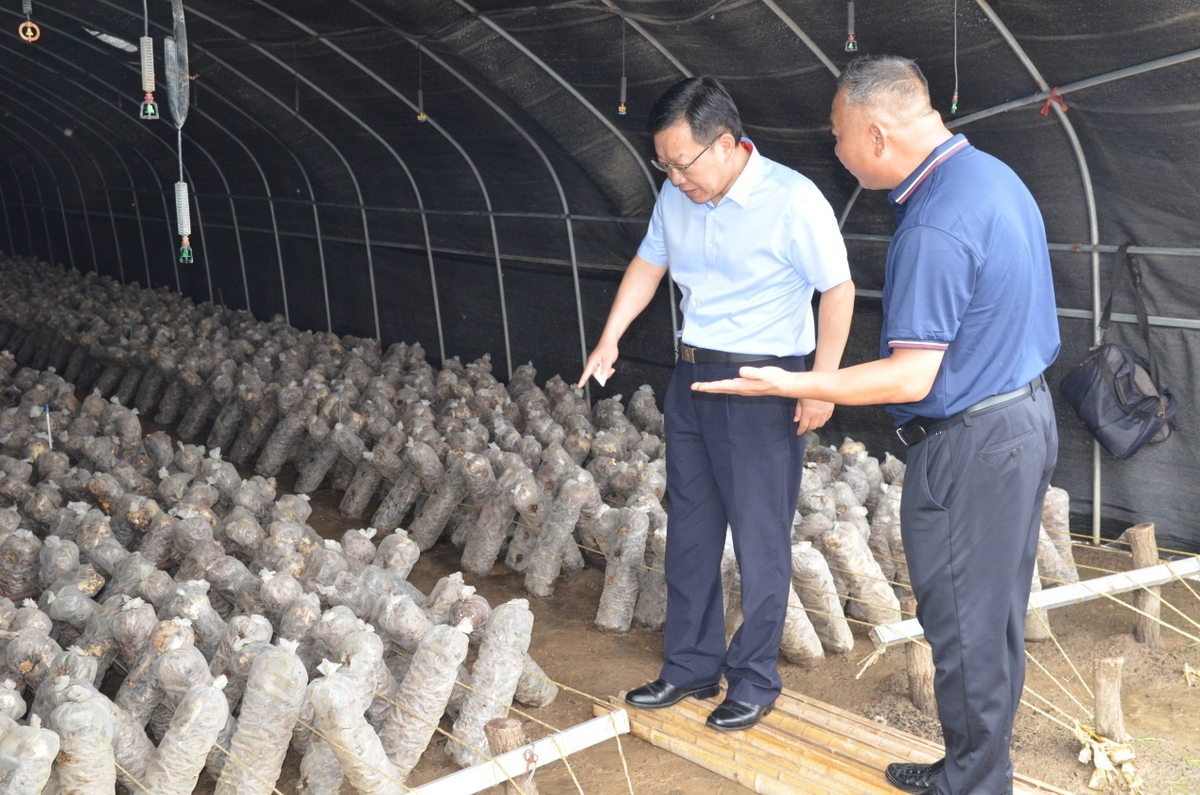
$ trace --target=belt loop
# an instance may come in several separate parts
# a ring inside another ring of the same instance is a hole
[[[973,416],[969,410],[964,410],[961,414],[964,425],[969,426],[967,427],[973,426],[974,422]]]

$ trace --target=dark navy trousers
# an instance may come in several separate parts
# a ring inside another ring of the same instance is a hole
[[[1044,496],[1057,460],[1058,440],[1051,397],[1044,384],[1024,400],[979,414],[935,432],[924,441],[909,448],[901,508],[902,537],[917,606],[917,615],[932,650],[936,667],[935,692],[946,749],[946,766],[937,784],[942,795],[1004,795],[1012,792],[1011,737],[1025,678],[1024,630]]]
[[[727,677],[729,698],[762,706],[773,702],[783,686],[776,665],[786,612],[791,578],[791,527],[797,503],[805,446],[793,420],[796,400],[778,397],[752,397],[692,392],[691,383],[736,377],[741,364],[693,364],[678,361],[664,400],[669,528],[664,561],[668,594],[661,678],[678,687],[699,687]],[[734,549],[741,572],[743,622],[726,648],[721,566],[727,527],[731,529]],[[768,363],[792,371],[804,370],[803,357],[785,357]]]

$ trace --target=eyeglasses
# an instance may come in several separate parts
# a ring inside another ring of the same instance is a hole
[[[688,170],[704,153],[708,151],[715,142],[720,136],[714,138],[698,155],[685,165],[681,165],[673,163],[664,163],[655,158],[650,159],[650,164],[658,170],[669,174],[673,171],[679,174],[685,174]]]

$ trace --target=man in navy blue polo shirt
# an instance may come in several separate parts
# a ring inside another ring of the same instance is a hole
[[[668,592],[663,665],[658,679],[628,692],[626,702],[642,708],[666,707],[688,696],[716,696],[722,674],[728,682],[727,698],[709,715],[708,726],[726,731],[750,728],[770,709],[782,686],[776,666],[791,584],[791,526],[797,501],[804,453],[803,432],[822,426],[833,410],[829,402],[696,394],[691,383],[731,377],[741,363],[771,364],[786,370],[802,370],[805,355],[815,350],[814,370],[836,370],[847,338],[855,299],[844,246],[832,209],[811,180],[763,156],[743,134],[737,107],[717,80],[705,77],[680,80],[656,102],[647,125],[658,155],[651,163],[670,177],[658,196],[647,234],[624,275],[600,341],[587,361],[579,386],[594,374],[602,384],[614,371],[620,336],[649,302],[668,270],[682,291],[683,324],[679,359],[664,399],[669,520],[665,564]],[[743,622],[727,646],[720,567],[728,527],[742,575]],[[811,298],[820,290],[819,328],[814,330]]]
[[[1058,454],[1053,405],[1042,374],[1058,355],[1059,338],[1048,249],[1041,213],[1020,179],[1005,164],[973,148],[962,135],[953,135],[932,108],[923,75],[912,61],[891,56],[855,59],[841,75],[831,114],[838,158],[866,189],[886,189],[899,222],[887,254],[880,360],[829,373],[790,374],[775,368],[741,368],[739,379],[692,386],[696,391],[814,398],[844,404],[887,404],[909,453],[901,509],[902,535],[920,622],[936,663],[935,690],[946,749],[946,758],[932,765],[892,764],[886,778],[903,791],[935,795],[995,795],[1012,792],[1011,731],[1024,683],[1024,627],[1036,551],[1042,503]]]

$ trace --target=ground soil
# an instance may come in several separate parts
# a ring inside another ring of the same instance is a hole
[[[1103,599],[1053,611],[1049,620],[1062,653],[1052,641],[1029,645],[1031,654],[1046,670],[1031,662],[1025,698],[1068,722],[1075,717],[1090,724],[1091,700],[1079,679],[1091,685],[1094,660],[1117,655],[1124,658],[1123,708],[1147,795],[1183,795],[1200,792],[1200,675],[1185,682],[1185,664],[1200,672],[1200,644],[1164,627],[1162,652],[1150,652],[1132,638],[1135,614],[1114,601]],[[553,597],[538,600],[524,593],[521,577],[499,565],[488,578],[465,577],[493,606],[513,598],[527,598],[536,617],[530,653],[552,679],[567,686],[550,707],[516,714],[531,739],[592,719],[594,704],[656,677],[661,661],[661,634],[640,629],[617,635],[599,631],[593,622],[603,581],[601,561],[590,559],[587,569],[559,578]],[[541,794],[582,793],[589,795],[733,795],[750,791],[631,735],[570,756],[570,770],[558,762],[537,773],[536,783]],[[858,627],[854,652],[828,658],[813,671],[780,662],[784,686],[926,739],[941,741],[938,722],[920,713],[908,699],[903,650],[890,651],[856,678],[872,647],[863,627]],[[1067,730],[1023,705],[1015,729],[1013,755],[1017,771],[1074,793],[1086,793],[1090,769],[1076,760],[1081,747]],[[1162,619],[1200,638],[1200,582],[1165,587],[1163,598],[1187,614],[1185,619],[1164,606]],[[409,579],[426,594],[438,578],[458,570],[459,551],[444,539],[420,559]],[[323,491],[313,495],[312,526],[331,539],[363,523],[337,512],[340,494]],[[1126,551],[1080,546],[1075,549],[1083,579],[1130,567]],[[411,788],[455,771],[444,752],[445,736],[437,736],[406,784]],[[284,793],[296,792],[299,759],[292,753],[277,788]],[[1067,719],[1030,694],[1044,697],[1070,714]],[[211,783],[202,780],[198,792],[210,791]],[[1103,792],[1124,792],[1117,786]]]

